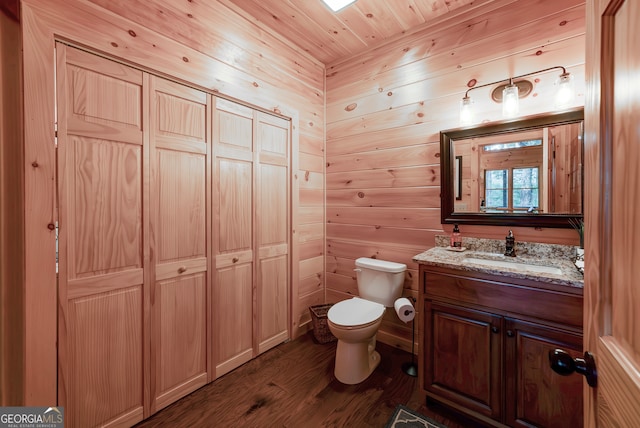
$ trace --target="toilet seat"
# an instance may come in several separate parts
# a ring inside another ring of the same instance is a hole
[[[327,315],[330,322],[339,327],[346,327],[351,328],[368,325],[377,321],[384,313],[385,307],[381,304],[356,297],[336,303],[329,310]]]

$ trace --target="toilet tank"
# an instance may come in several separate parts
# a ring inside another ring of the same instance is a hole
[[[395,300],[401,297],[406,268],[405,264],[363,257],[359,258],[355,261],[357,278],[358,293],[361,298],[379,303],[387,307],[393,307]]]

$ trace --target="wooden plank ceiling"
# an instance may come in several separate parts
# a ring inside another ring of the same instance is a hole
[[[435,19],[458,9],[460,11],[490,3],[495,0],[359,0],[336,13],[332,12],[321,0],[219,0],[235,10],[243,10],[245,16],[281,35],[324,64],[333,64],[368,49],[379,45],[388,40],[419,29]]]

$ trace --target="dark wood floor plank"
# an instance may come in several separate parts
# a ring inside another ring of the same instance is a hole
[[[358,385],[345,385],[336,380],[333,373],[336,343],[318,344],[310,333],[293,341],[280,345],[182,399],[137,425],[138,428],[161,427],[187,427],[191,428],[208,427],[264,427],[313,428],[318,427],[383,428],[398,404],[405,405],[451,428],[475,428],[481,425],[460,418],[446,409],[433,405],[427,406],[418,388],[418,379],[407,375],[402,371],[402,364],[411,360],[409,353],[378,342],[377,348],[382,357],[381,363],[368,379]]]

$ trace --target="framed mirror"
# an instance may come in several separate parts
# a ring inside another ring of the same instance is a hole
[[[584,159],[583,136],[584,111],[580,108],[559,113],[531,116],[509,121],[494,122],[473,127],[457,128],[440,132],[441,154],[441,218],[443,225],[448,223],[540,227],[571,228],[571,223],[583,218]]]

